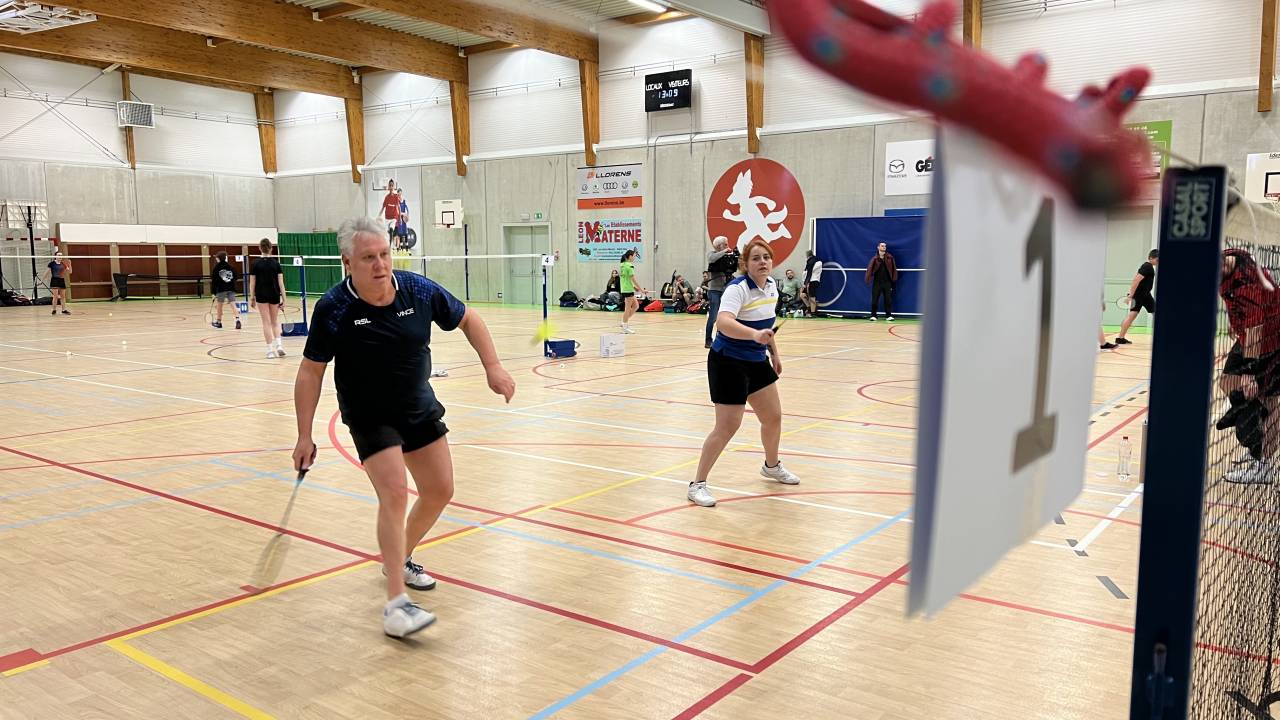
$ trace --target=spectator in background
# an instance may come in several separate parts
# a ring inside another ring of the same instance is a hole
[[[396,233],[396,226],[400,218],[401,212],[401,199],[396,187],[394,179],[389,179],[387,183],[387,193],[382,202],[382,209],[384,218],[387,222],[389,240],[394,241]]]
[[[806,255],[804,285],[804,290],[803,294],[810,316],[817,316],[817,301],[816,297],[821,280],[822,268],[822,261],[815,254],[813,250],[807,250]]]
[[[678,307],[682,305],[686,307],[694,302],[694,290],[688,281],[681,275],[677,274],[672,283],[672,299],[676,301]]]
[[[801,281],[796,275],[795,271],[789,268],[785,272],[785,278],[781,284],[781,292],[793,299],[799,297],[802,289]]]
[[[704,345],[706,349],[711,349],[713,336],[712,332],[716,324],[721,297],[727,284],[733,273],[731,266],[732,260],[726,263],[725,258],[730,256],[727,238],[720,236],[713,239],[712,250],[708,255],[708,267],[707,300],[709,305],[705,330]]]
[[[898,279],[898,272],[894,257],[888,252],[886,243],[880,242],[877,248],[877,254],[872,259],[866,272],[865,281],[872,286],[870,321],[876,321],[879,302],[880,297],[884,299],[886,319],[890,322],[894,321],[892,306],[892,298],[895,285]]]
[[[695,290],[695,299],[698,301],[704,301],[707,299],[708,285],[710,277],[710,273],[706,271],[702,271],[700,285]]]
[[[607,295],[611,292],[616,292],[621,293],[620,278],[618,269],[613,269],[607,283],[604,295]]]
[[[235,316],[235,329],[240,330],[242,326],[238,307],[236,303],[236,292],[235,288],[237,276],[235,269],[228,261],[226,251],[219,251],[215,256],[217,261],[211,271],[211,289],[216,307],[216,318],[212,325],[215,329],[222,329],[223,307],[229,303]]]

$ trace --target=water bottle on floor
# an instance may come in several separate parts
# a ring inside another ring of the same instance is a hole
[[[1130,465],[1132,454],[1132,445],[1128,436],[1122,436],[1118,452],[1117,477],[1120,482],[1128,482],[1130,475]]]

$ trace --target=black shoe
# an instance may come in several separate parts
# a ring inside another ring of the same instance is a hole
[[[1114,344],[1119,345],[1125,345],[1132,344],[1132,342],[1123,337],[1118,337],[1114,340]]]
[[[710,349],[712,347],[712,343],[710,342],[705,342],[704,344],[704,348],[706,349]]]
[[[55,309],[51,311],[51,315],[57,316],[57,310]]]
[[[71,314],[68,310],[64,309],[60,312],[62,312],[62,314],[67,315]]]
[[[212,323],[211,322],[211,326],[216,329],[222,329],[223,327],[222,323],[220,321],[216,321]]]
[[[1100,348],[1102,350],[1111,350],[1116,348],[1118,346],[1112,342],[1101,343]]]

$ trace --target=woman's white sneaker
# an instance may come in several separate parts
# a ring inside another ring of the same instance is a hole
[[[411,602],[406,594],[402,594],[389,602],[384,609],[384,617],[383,622],[385,635],[396,638],[405,638],[419,631],[433,623],[436,619],[434,615]]]
[[[783,465],[780,460],[777,465],[772,468],[766,465],[762,466],[761,475],[765,477],[786,485],[796,485],[800,483],[800,479],[795,475],[783,467]]]
[[[689,500],[697,505],[704,507],[715,507],[716,501],[707,488],[706,481],[690,483],[687,496]]]

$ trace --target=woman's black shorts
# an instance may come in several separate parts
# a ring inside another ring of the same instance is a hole
[[[713,349],[708,356],[708,375],[711,401],[716,404],[733,405],[745,405],[748,396],[776,382],[778,378],[769,360],[757,361],[746,361],[730,357]]]

